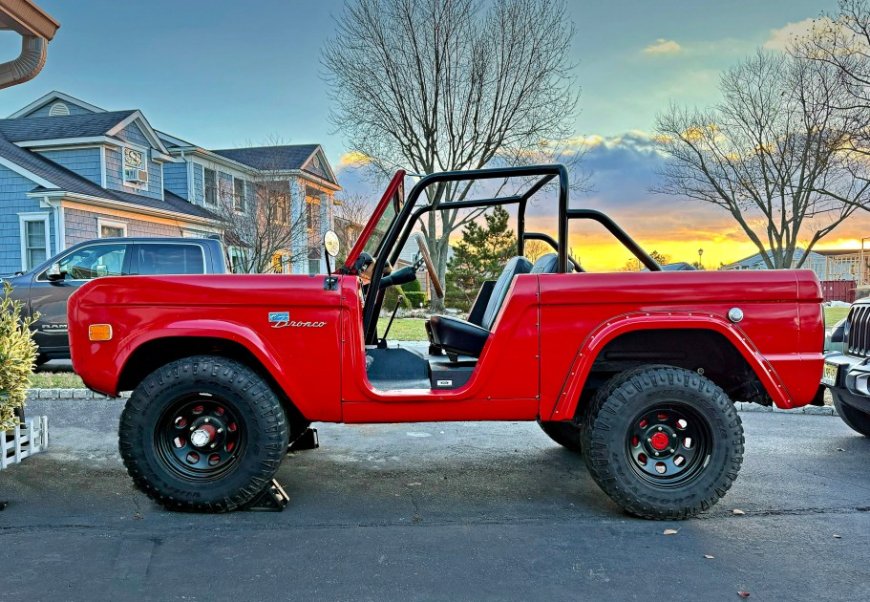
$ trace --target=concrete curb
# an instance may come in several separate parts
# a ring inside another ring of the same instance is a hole
[[[81,400],[92,400],[97,399],[101,400],[127,398],[131,395],[129,392],[122,393],[119,398],[112,398],[102,394],[87,389],[75,388],[69,389],[59,388],[41,389],[33,388],[28,390],[26,398],[26,402],[38,400],[66,400],[70,399]]]
[[[810,405],[799,408],[786,410],[770,406],[763,406],[758,404],[747,402],[735,402],[735,406],[738,412],[758,412],[771,413],[794,414],[820,415],[829,416],[838,416],[836,409],[832,406],[816,406]]]
[[[27,396],[27,401],[44,400],[92,400],[125,399],[130,396],[130,392],[123,392],[119,398],[111,398],[99,393],[94,392],[88,389],[29,389]],[[791,414],[799,414],[837,416],[837,412],[833,406],[806,406],[797,409],[785,410],[769,406],[762,406],[754,403],[744,402],[735,402],[735,406],[738,412],[759,412]]]

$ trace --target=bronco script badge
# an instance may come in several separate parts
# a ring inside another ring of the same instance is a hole
[[[321,328],[325,326],[327,322],[321,321],[314,322],[308,321],[292,321],[291,322],[289,312],[268,312],[268,320],[272,328],[283,328],[287,327],[302,328]]]

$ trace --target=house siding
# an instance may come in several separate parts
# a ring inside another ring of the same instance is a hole
[[[167,190],[187,200],[189,195],[188,178],[188,169],[187,162],[181,163],[168,163],[163,165],[164,187]]]
[[[98,185],[101,185],[101,155],[99,146],[92,148],[88,148],[64,150],[40,151],[40,154],[46,158],[84,177]]]
[[[9,274],[21,270],[22,266],[19,213],[32,212],[49,212],[49,241],[48,256],[55,254],[56,245],[55,236],[54,210],[41,208],[38,199],[30,199],[25,195],[36,187],[35,183],[13,171],[4,167],[0,167],[0,205],[3,209],[0,213],[0,274]]]
[[[149,160],[147,163],[149,175],[148,190],[132,187],[124,184],[123,180],[122,163],[122,154],[120,150],[106,147],[106,189],[122,191],[158,199],[163,199],[162,184],[162,169],[160,164]]]
[[[35,109],[31,112],[25,115],[21,116],[22,118],[39,117],[48,117],[52,105],[55,104],[56,100],[52,100],[44,105]],[[94,112],[68,102],[64,102],[68,108],[70,115],[93,114]]]
[[[106,147],[106,187],[110,189],[132,193],[163,200],[163,169],[161,164],[150,159],[152,150],[150,144],[137,124],[132,123],[117,134],[116,137],[124,141],[147,149],[147,159],[146,163],[149,174],[149,180],[147,190],[125,185],[123,180],[122,151],[116,148]]]
[[[133,219],[116,217],[112,215],[70,208],[66,208],[64,212],[65,224],[65,237],[67,246],[94,239],[99,238],[98,221],[101,218],[117,222],[121,222],[127,224],[127,235],[131,237],[137,236],[172,237],[182,236],[185,225],[181,224],[174,226]]]
[[[194,196],[193,203],[200,205],[204,205],[204,175],[203,166],[197,163],[193,163],[193,177],[194,187],[193,185]]]

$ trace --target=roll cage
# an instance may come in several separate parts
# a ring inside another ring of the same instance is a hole
[[[406,174],[401,170],[395,174],[373,215],[348,257],[344,270],[352,270],[352,266],[388,205],[393,202],[396,213],[382,240],[378,244],[370,290],[377,291],[387,260],[395,264],[419,217],[434,210],[467,209],[511,205],[517,205],[518,255],[523,255],[526,240],[541,240],[553,247],[558,256],[557,273],[566,273],[569,261],[580,272],[580,266],[568,253],[568,240],[569,222],[573,219],[594,221],[603,226],[642,264],[651,271],[660,271],[661,267],[619,226],[605,214],[596,210],[569,207],[569,184],[567,168],[560,164],[550,164],[434,173],[422,177],[414,186],[406,199],[402,199],[402,183]],[[430,186],[454,182],[538,177],[523,193],[477,199],[456,201],[444,200],[416,208],[417,202],[424,191]],[[530,199],[553,180],[558,182],[558,240],[544,233],[525,231],[525,212]],[[377,317],[383,302],[383,294],[371,294],[366,297],[363,318],[366,344],[375,344]]]

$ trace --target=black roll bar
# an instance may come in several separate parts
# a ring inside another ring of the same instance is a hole
[[[388,259],[394,263],[409,237],[417,218],[429,211],[438,210],[496,206],[517,203],[519,207],[518,222],[518,248],[521,255],[525,238],[532,238],[525,234],[525,209],[530,198],[556,177],[559,182],[558,205],[558,239],[561,244],[556,245],[558,259],[557,272],[562,273],[568,272],[568,219],[590,219],[601,224],[635,255],[639,261],[652,271],[660,271],[661,267],[614,222],[602,212],[583,209],[569,209],[569,181],[566,166],[559,164],[548,164],[433,173],[423,177],[415,184],[384,238],[381,249],[393,249],[392,255],[378,253],[373,270],[369,291],[378,291],[384,268]],[[470,180],[487,180],[503,178],[542,176],[522,194],[496,198],[456,201],[447,201],[414,209],[418,199],[424,190],[434,184]],[[379,294],[367,295],[364,308],[365,340],[368,345],[376,342],[376,315]],[[572,264],[579,267],[573,259]]]

